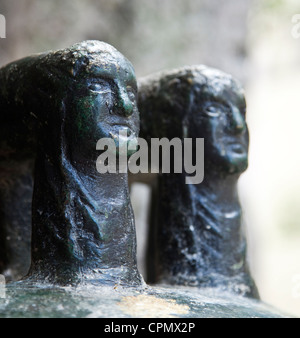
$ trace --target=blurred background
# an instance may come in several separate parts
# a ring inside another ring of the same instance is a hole
[[[63,48],[81,40],[94,39],[105,41],[119,49],[134,64],[138,78],[160,70],[194,64],[205,64],[233,74],[242,82],[246,90],[248,105],[247,116],[251,139],[250,148],[250,167],[240,180],[239,187],[247,233],[251,271],[257,283],[262,300],[292,315],[300,316],[300,132],[300,30],[292,20],[294,15],[300,13],[300,2],[295,0],[88,0],[40,1],[36,0],[0,0],[0,13],[6,17],[6,39],[0,39],[0,66],[33,53]],[[140,268],[143,273],[143,252],[145,237],[146,206],[149,190],[141,184],[136,184],[131,191],[136,215]]]

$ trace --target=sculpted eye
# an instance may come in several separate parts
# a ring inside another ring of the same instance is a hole
[[[223,114],[228,114],[230,111],[230,107],[223,103],[216,102],[214,103],[209,103],[205,106],[204,111],[205,114],[210,117],[219,117]]]
[[[96,81],[98,82],[91,83],[88,87],[92,92],[99,93],[99,94],[112,93],[111,87],[109,83],[105,81]]]
[[[131,86],[127,86],[127,92],[129,99],[133,102],[137,101],[136,100],[136,90]]]
[[[210,104],[212,105],[207,105],[204,109],[204,113],[205,111],[206,115],[213,117],[217,117],[220,116],[221,112],[221,108],[220,106],[215,104]]]

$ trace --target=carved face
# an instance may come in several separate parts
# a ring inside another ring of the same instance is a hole
[[[249,139],[247,126],[245,120],[246,104],[243,90],[233,82],[224,81],[222,84],[222,79],[212,87],[206,87],[206,89],[196,93],[198,97],[192,111],[192,122],[193,136],[205,138],[205,161],[211,164],[218,166],[218,168],[230,173],[240,173],[247,169],[248,163],[248,151]]]
[[[98,56],[97,63],[92,64],[89,69],[91,76],[77,84],[72,95],[72,104],[74,124],[72,132],[77,144],[81,142],[78,146],[82,147],[84,143],[89,149],[94,151],[98,140],[104,138],[113,138],[118,147],[120,141],[127,142],[136,140],[139,132],[139,115],[137,107],[137,85],[134,70],[130,62],[116,50],[113,54],[104,53],[100,60]],[[123,134],[128,135],[128,139],[119,139],[119,134],[120,130]]]

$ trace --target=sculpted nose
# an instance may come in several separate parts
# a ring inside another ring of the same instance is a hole
[[[232,117],[230,123],[230,128],[233,132],[238,133],[244,132],[246,128],[246,124],[244,116],[241,114],[240,110],[236,107],[232,107]]]
[[[120,108],[119,114],[127,117],[131,116],[133,113],[133,103],[130,99],[126,90],[125,89],[121,89],[119,94],[118,103],[117,103],[119,110]]]

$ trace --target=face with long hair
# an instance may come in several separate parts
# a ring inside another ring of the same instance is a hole
[[[245,119],[246,107],[244,92],[240,85],[228,75],[217,71],[207,69],[201,73],[206,77],[206,83],[199,86],[195,85],[193,94],[194,100],[191,109],[191,126],[192,134],[205,139],[205,160],[218,168],[230,173],[240,173],[247,169],[248,163],[248,154],[249,138],[248,131]]]
[[[139,131],[139,114],[137,106],[137,86],[135,74],[132,64],[119,52],[113,47],[105,43],[97,41],[87,41],[73,46],[59,58],[68,60],[70,74],[66,75],[66,96],[63,100],[64,117],[63,121],[65,134],[68,140],[68,147],[71,153],[84,159],[95,153],[97,141],[103,138],[114,139],[117,150],[121,142],[136,142]]]

